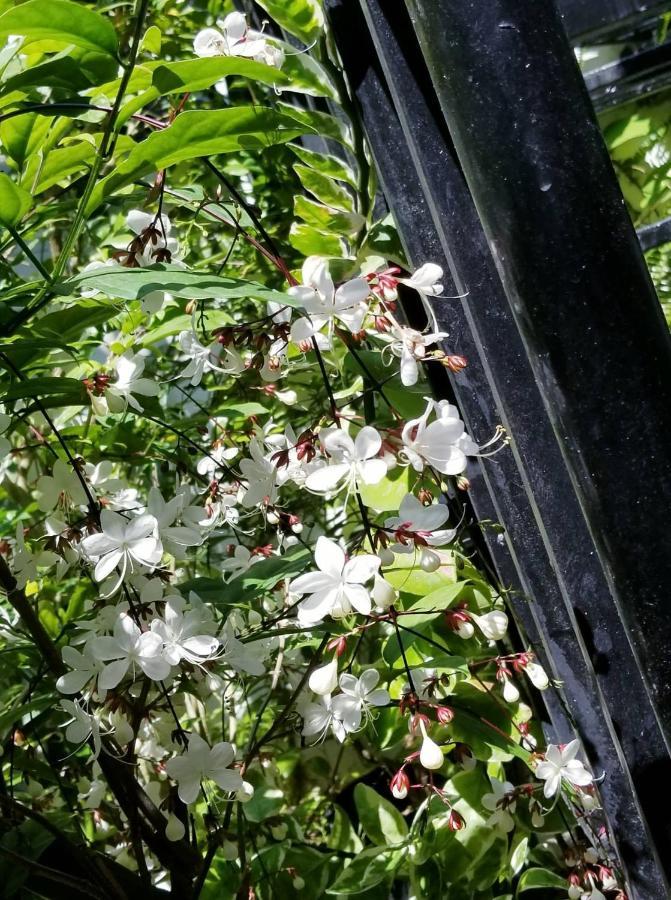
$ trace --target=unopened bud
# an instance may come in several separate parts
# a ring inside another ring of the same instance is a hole
[[[421,765],[428,770],[436,770],[440,769],[444,761],[444,756],[442,750],[439,745],[432,740],[428,735],[423,721],[420,719],[420,729],[422,733],[423,739],[419,757]]]
[[[444,706],[439,706],[436,711],[436,716],[439,723],[443,725],[447,725],[451,723],[454,718],[454,712],[451,708]]]
[[[465,476],[461,475],[456,478],[456,485],[458,490],[464,491],[468,491],[470,488],[470,480]]]
[[[447,825],[448,825],[448,829],[454,832],[461,830],[465,827],[466,823],[462,815],[454,809],[451,809]]]
[[[393,552],[388,548],[382,548],[378,551],[377,555],[380,561],[382,567],[389,566],[393,565],[395,557]]]
[[[435,572],[440,567],[441,563],[440,557],[436,552],[425,547],[423,547],[420,553],[420,566],[422,570],[428,573]]]
[[[337,659],[335,658],[330,662],[317,668],[310,674],[308,683],[311,690],[322,697],[333,692],[338,682],[338,674]]]
[[[172,842],[180,841],[185,836],[185,827],[183,823],[174,813],[169,813],[165,831],[165,837]]]
[[[408,777],[404,770],[400,769],[392,778],[390,784],[391,794],[397,799],[405,799],[408,793],[410,786],[410,782]]]
[[[185,307],[185,313],[188,315],[192,315],[196,311],[197,307],[197,300],[190,300]]]
[[[457,355],[448,355],[441,360],[442,365],[454,373],[457,373],[464,369],[468,364],[467,360],[465,357]]]

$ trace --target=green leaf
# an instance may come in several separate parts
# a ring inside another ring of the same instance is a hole
[[[115,76],[118,67],[116,61],[109,56],[81,48],[77,49],[70,47],[54,55],[45,61],[12,75],[3,81],[3,92],[17,91],[34,86],[64,88],[70,92],[82,90],[101,84]]]
[[[219,579],[193,579],[180,587],[185,591],[193,590],[203,599],[216,605],[246,603],[261,595],[269,592],[281,581],[295,576],[303,572],[311,559],[311,554],[305,548],[293,548],[281,557],[270,557],[253,564],[248,571],[226,583]]]
[[[347,146],[351,146],[351,134],[348,126],[328,113],[302,109],[287,103],[280,102],[276,105],[280,111],[305,127],[309,132],[313,132],[323,137],[330,138]]]
[[[178,297],[197,300],[217,300],[250,299],[265,301],[273,301],[287,305],[296,305],[296,301],[288,295],[253,282],[248,282],[224,276],[219,276],[199,271],[191,271],[171,264],[158,264],[145,269],[101,266],[96,269],[85,271],[55,286],[56,293],[69,296],[77,293],[81,290],[96,290],[110,297],[125,300],[140,300],[155,291],[163,291]]]
[[[438,618],[444,610],[452,606],[466,586],[467,582],[458,582],[445,585],[418,599],[406,611],[415,615],[402,615],[399,620],[402,625],[411,628],[430,622]],[[438,612],[428,612],[436,609]]]
[[[32,199],[30,194],[18,186],[4,173],[0,173],[0,224],[8,227],[12,227],[18,223],[23,217],[30,207]]]
[[[324,26],[324,17],[320,4],[315,0],[257,0],[258,4],[269,14],[282,29],[299,38],[306,44],[310,44],[317,39]]]
[[[74,405],[83,404],[88,405],[88,399],[86,390],[82,382],[76,379],[57,377],[42,377],[18,381],[7,387],[0,387],[0,402],[6,402],[19,399],[36,398],[43,400],[50,398],[57,399],[61,405]]]
[[[362,842],[357,835],[347,815],[341,807],[334,803],[333,808],[333,820],[326,835],[326,845],[332,849],[358,854],[363,848]]]
[[[336,236],[325,231],[319,231],[306,224],[293,222],[290,229],[289,243],[296,249],[305,256],[315,255],[324,256],[342,256],[344,252],[342,240]]]
[[[22,184],[30,188],[34,194],[40,193],[76,173],[82,174],[88,170],[87,163],[91,162],[96,153],[93,145],[87,141],[80,141],[69,146],[55,149],[50,152],[44,161],[37,155],[32,156],[22,176]]]
[[[396,845],[404,843],[408,835],[408,827],[400,812],[394,807],[392,803],[380,795],[375,790],[360,782],[354,789],[354,799],[361,824],[366,834],[373,843],[383,846]]]
[[[555,888],[566,891],[567,887],[567,883],[566,879],[552,871],[544,868],[530,868],[522,873],[518,882],[517,891],[518,894],[527,890],[543,888]]]
[[[357,213],[349,213],[337,210],[298,194],[294,199],[294,210],[295,214],[316,230],[324,232],[332,232],[349,236],[359,231],[365,223],[364,218]]]
[[[399,466],[394,469],[376,485],[361,484],[360,489],[361,497],[365,505],[380,512],[392,512],[397,513],[401,502],[406,494],[410,491],[410,467],[403,467]]]
[[[23,46],[38,41],[46,41],[60,45],[73,45],[113,56],[117,56],[117,40],[115,31],[110,21],[82,4],[68,0],[27,0],[29,1],[9,10],[0,17],[0,42],[12,35],[20,35],[24,37]]]
[[[329,206],[349,212],[353,211],[354,207],[352,195],[331,178],[313,169],[302,164],[297,164],[293,166],[304,187],[321,202]]]
[[[268,108],[248,106],[214,110],[194,110],[181,113],[170,126],[161,131],[155,132],[135,147],[124,161],[119,163],[113,172],[99,182],[86,209],[89,214],[117,190],[145,176],[183,161],[205,156],[209,157],[240,150],[257,151],[291,140],[314,129],[308,126],[302,126],[294,119]]]
[[[303,163],[331,178],[338,180],[343,181],[356,189],[357,185],[356,176],[353,170],[341,160],[331,155],[318,153],[303,147],[299,145],[291,144],[291,148]]]
[[[375,886],[393,874],[403,860],[403,854],[401,850],[375,847],[365,850],[355,857],[350,864],[327,890],[326,894],[357,894]]]

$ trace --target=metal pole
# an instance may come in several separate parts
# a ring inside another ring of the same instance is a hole
[[[668,771],[669,757],[651,699],[610,588],[608,573],[597,555],[556,436],[518,330],[443,119],[426,76],[412,28],[399,4],[372,0],[362,3],[385,73],[381,80],[356,24],[355,4],[346,0],[329,0],[331,20],[349,77],[359,98],[382,184],[412,258],[419,263],[435,256],[438,239],[454,280],[454,292],[469,291],[463,310],[456,301],[442,303],[438,311],[443,323],[449,322],[471,361],[465,382],[457,380],[456,389],[464,416],[475,431],[495,412],[508,427],[515,441],[515,458],[503,456],[487,461],[483,476],[499,520],[504,524],[517,571],[516,584],[522,585],[555,671],[565,680],[566,694],[593,763],[609,774],[602,788],[606,810],[624,860],[630,871],[637,898],[665,897],[664,875],[645,823],[652,823],[657,845],[668,859],[669,837],[657,799],[656,779]],[[439,40],[444,17],[433,15],[427,25],[430,40]],[[385,78],[401,121],[400,130],[385,90]],[[411,157],[424,193],[419,195],[407,157]],[[484,509],[486,504],[474,483],[474,504]],[[500,569],[506,564],[496,546],[491,550]],[[427,228],[426,209],[434,222]],[[625,696],[635,719],[622,703]]]

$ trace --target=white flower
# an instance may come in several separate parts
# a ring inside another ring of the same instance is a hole
[[[536,774],[538,778],[544,781],[544,797],[549,798],[557,794],[561,788],[561,783],[563,779],[575,786],[585,786],[592,783],[592,778],[583,763],[575,758],[580,748],[580,742],[576,739],[563,746],[549,744],[545,754],[545,760],[536,765]]]
[[[239,466],[241,471],[248,483],[241,502],[244,507],[249,508],[262,504],[273,504],[277,497],[277,468],[271,458],[272,454],[265,455],[261,445],[257,439],[249,442],[250,459],[241,459]]]
[[[427,397],[427,407],[421,417],[408,421],[402,431],[403,451],[408,461],[416,471],[422,471],[426,463],[444,475],[459,475],[466,469],[467,455],[475,455],[479,448],[465,432],[465,427],[455,408],[445,401],[436,402]],[[434,411],[437,417],[428,425],[428,419]]]
[[[382,443],[379,433],[372,426],[364,426],[353,439],[341,429],[335,429],[329,432],[323,441],[324,450],[332,457],[329,465],[318,468],[306,477],[305,485],[308,489],[321,493],[325,493],[345,486],[349,489],[355,489],[359,484],[370,485],[376,484],[386,475],[387,467],[383,459],[376,458]]]
[[[59,458],[53,465],[52,475],[44,475],[39,478],[36,485],[38,496],[37,500],[39,508],[44,512],[50,512],[58,505],[64,506],[69,504],[86,505],[87,497],[79,477],[72,467]]]
[[[297,300],[308,314],[309,319],[298,319],[291,327],[291,337],[293,341],[300,342],[316,334],[327,322],[331,323],[334,318],[340,319],[353,334],[361,330],[368,308],[366,301],[370,293],[369,285],[364,278],[359,277],[342,284],[337,290],[329,273],[328,261],[318,256],[311,256],[305,260],[302,269],[302,284],[291,287],[288,292],[290,296]]]
[[[65,730],[65,737],[69,742],[79,745],[84,744],[91,736],[94,746],[94,758],[98,757],[101,747],[99,723],[96,717],[87,713],[82,707],[78,700],[62,700],[60,705],[72,718]]]
[[[154,568],[161,560],[163,549],[157,534],[158,524],[154,516],[147,514],[128,520],[118,513],[104,509],[101,515],[101,523],[102,533],[97,533],[84,538],[81,543],[83,550],[88,557],[96,560],[94,576],[97,581],[102,581],[119,566],[120,572],[114,591],[121,583],[129,570],[134,572],[134,564]]]
[[[331,694],[319,696],[319,702],[306,704],[302,712],[304,724],[302,734],[307,737],[318,735],[317,740],[322,740],[330,726],[335,737],[342,743],[346,736],[346,730],[341,720],[335,711]]]
[[[365,670],[359,679],[348,673],[341,674],[339,683],[342,693],[333,698],[333,708],[338,718],[342,720],[345,730],[349,733],[357,731],[361,726],[362,716],[370,717],[370,706],[386,706],[390,701],[390,695],[386,689],[375,689],[379,679],[379,673],[373,668]]]
[[[406,326],[396,325],[392,328],[390,348],[393,354],[401,359],[400,371],[401,379],[403,386],[412,386],[417,383],[419,375],[418,361],[425,359],[427,347],[447,337],[447,333],[439,332],[424,334]]]
[[[515,703],[519,700],[520,696],[519,690],[514,683],[509,677],[505,675],[500,679],[503,685],[503,699],[508,703]]]
[[[376,556],[369,554],[362,554],[346,560],[345,553],[338,544],[321,535],[317,541],[315,551],[315,561],[319,571],[310,572],[298,577],[290,585],[290,591],[299,594],[310,594],[309,599],[302,601],[298,608],[298,619],[303,624],[311,625],[318,624],[329,614],[335,618],[349,615],[354,608],[363,615],[370,614],[372,603],[370,593],[364,586],[376,573],[380,563]]]
[[[455,538],[456,529],[440,529],[449,517],[449,511],[446,505],[442,504],[423,505],[413,494],[407,493],[401,502],[398,516],[390,517],[385,520],[385,528],[390,530],[403,532],[404,543],[394,543],[391,548],[396,553],[411,553],[414,548],[413,535],[420,537],[424,543],[433,546],[441,546],[450,542]]]
[[[162,656],[163,642],[161,636],[153,631],[142,631],[128,614],[120,614],[115,625],[113,636],[105,636],[94,639],[92,646],[94,656],[99,660],[105,661],[112,660],[104,668],[98,679],[99,689],[104,690],[115,688],[124,677],[130,668],[134,673],[136,666],[150,679],[160,681],[167,677],[170,672],[170,663]]]
[[[62,648],[62,658],[64,663],[69,666],[72,671],[65,673],[58,678],[56,685],[59,691],[65,694],[77,694],[92,680],[98,677],[103,668],[103,664],[93,656],[92,649],[88,641],[81,652],[75,648],[67,645]]]
[[[149,492],[147,500],[147,512],[156,519],[159,536],[167,550],[175,556],[181,556],[184,547],[198,546],[203,541],[198,529],[183,525],[179,526],[174,524],[179,517],[186,500],[185,494],[179,494],[171,500],[166,502],[158,488],[152,487]]]
[[[252,675],[263,675],[265,671],[264,659],[268,651],[268,640],[257,640],[247,643],[238,640],[235,634],[235,629],[230,616],[225,623],[221,638],[223,647],[221,657],[222,665],[231,667],[237,671]]]
[[[187,367],[180,373],[179,378],[189,378],[191,386],[199,385],[204,374],[209,371],[217,371],[226,374],[240,374],[244,369],[244,363],[239,354],[227,349],[225,353],[226,363],[222,365],[218,357],[221,347],[216,341],[206,347],[202,344],[194,331],[182,331],[179,336],[180,348],[189,360]]]
[[[199,31],[194,41],[194,52],[201,57],[226,56],[236,56],[248,58],[279,68],[284,60],[284,53],[280,47],[270,44],[261,33],[248,28],[245,16],[238,12],[232,12],[223,21],[217,20],[218,29],[208,28]]]
[[[509,782],[502,782],[496,778],[490,778],[492,792],[483,795],[481,801],[483,806],[492,813],[487,824],[498,828],[506,833],[512,831],[515,824],[511,814],[515,812],[516,804],[514,797],[514,786]]]
[[[404,284],[414,289],[424,296],[439,296],[443,290],[443,286],[440,282],[443,276],[443,271],[441,267],[433,263],[426,263],[416,270],[410,277],[398,279],[400,283]]]
[[[236,577],[249,569],[254,564],[259,562],[264,558],[259,554],[253,554],[248,548],[243,545],[236,545],[232,555],[223,560],[220,564],[221,571],[224,573],[232,573],[233,577]]]
[[[123,413],[129,405],[137,411],[141,412],[142,408],[133,395],[148,396],[157,396],[159,392],[159,385],[151,379],[142,376],[145,364],[144,357],[127,352],[116,360],[115,365],[117,380],[108,386],[104,398],[111,413]]]
[[[338,670],[337,659],[335,656],[331,662],[314,669],[309,676],[308,684],[311,690],[316,694],[322,696],[332,694],[338,683]]]
[[[173,813],[169,813],[165,830],[166,839],[170,841],[179,841],[185,836],[185,827],[182,821]]]
[[[185,804],[193,803],[197,798],[200,791],[200,784],[203,779],[212,781],[225,791],[232,792],[240,790],[244,784],[239,771],[229,768],[235,757],[234,749],[229,742],[220,742],[211,747],[195,732],[188,737],[188,749],[181,755],[166,761],[165,768],[169,776],[178,783],[178,795]]]
[[[215,656],[219,646],[218,638],[198,633],[200,632],[202,618],[199,610],[192,610],[182,613],[178,601],[182,598],[172,598],[165,603],[164,619],[154,619],[151,624],[151,631],[157,634],[163,642],[162,656],[172,666],[178,665],[182,660],[192,663],[199,664]]]

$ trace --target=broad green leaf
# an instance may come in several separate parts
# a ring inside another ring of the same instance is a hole
[[[73,45],[113,56],[117,55],[117,40],[115,31],[110,20],[100,15],[82,4],[68,0],[27,0],[29,1],[9,10],[0,16],[0,40],[5,40],[11,35],[19,35],[24,37],[24,46],[37,41],[46,41],[60,45]]]
[[[326,894],[358,894],[378,884],[394,873],[403,860],[403,851],[395,849],[375,847],[362,851],[339,876],[336,880],[327,890]]]
[[[96,151],[93,145],[87,141],[80,141],[69,146],[57,148],[48,153],[44,162],[38,154],[33,155],[25,169],[21,184],[31,189],[34,194],[40,193],[74,174],[84,174],[88,169],[87,164],[93,160]]]
[[[421,625],[436,619],[447,609],[455,603],[462,591],[466,586],[466,582],[459,582],[445,584],[414,602],[411,606],[407,608],[408,615],[404,614],[399,619],[400,623],[408,627],[414,628],[418,625]]]
[[[247,282],[225,276],[219,276],[199,271],[191,271],[171,264],[158,264],[146,269],[104,266],[85,271],[57,285],[54,290],[61,295],[69,296],[83,290],[96,290],[107,296],[124,300],[140,300],[155,291],[162,291],[188,299],[216,300],[249,299],[278,302],[287,305],[295,305],[295,301],[287,295],[253,282]]]
[[[84,90],[115,77],[118,66],[115,60],[108,55],[69,46],[68,48],[40,63],[8,77],[3,83],[3,93],[21,90],[32,86],[64,88],[70,92]]]
[[[305,570],[311,559],[311,554],[305,548],[293,548],[283,556],[262,559],[251,566],[248,571],[226,583],[219,579],[193,579],[180,587],[185,591],[193,590],[203,599],[216,605],[246,603],[255,598],[270,591],[281,581],[296,576]]]
[[[455,580],[456,574],[452,555],[447,551],[436,550],[441,556],[441,565],[439,569],[429,573],[424,571],[419,565],[418,555],[414,553],[408,554],[397,554],[393,565],[385,569],[385,578],[396,588],[405,593],[419,595],[423,597],[441,588]]]
[[[344,254],[343,242],[340,238],[326,231],[319,231],[304,223],[293,222],[290,229],[289,243],[306,257],[312,255],[327,256],[339,256]]]
[[[351,134],[348,126],[330,114],[312,110],[306,110],[284,102],[278,102],[277,107],[280,112],[290,117],[305,127],[307,131],[301,133],[315,133],[322,137],[333,139],[347,146],[351,146]]]
[[[305,221],[308,225],[316,230],[324,232],[333,232],[347,236],[353,235],[361,229],[365,223],[364,218],[357,213],[349,213],[337,210],[298,194],[294,199],[294,211],[297,216]]]
[[[184,161],[205,156],[210,157],[239,150],[259,151],[276,144],[291,140],[313,128],[299,125],[294,119],[268,108],[248,106],[214,110],[192,110],[181,113],[170,126],[161,131],[155,132],[135,147],[126,158],[116,166],[113,172],[99,182],[87,207],[89,214],[117,190],[149,174]]]
[[[549,888],[552,889],[556,888],[561,890],[566,891],[567,887],[567,880],[551,870],[543,868],[530,868],[523,872],[520,877],[517,888],[517,894],[533,889]]]
[[[82,382],[72,378],[54,377],[49,376],[18,381],[7,387],[0,387],[0,402],[6,402],[19,399],[36,398],[43,400],[50,398],[57,400],[63,405],[88,405],[88,399],[86,390]]]
[[[398,845],[404,843],[408,835],[408,827],[400,812],[395,808],[391,802],[363,783],[358,783],[354,791],[354,798],[360,822],[366,834],[372,842],[380,846]]]
[[[324,17],[319,0],[257,0],[258,4],[287,32],[299,38],[306,44],[310,44],[317,39],[324,27]]]
[[[294,152],[304,164],[331,178],[345,182],[356,189],[357,183],[355,172],[345,163],[336,157],[326,154],[321,154],[303,147],[295,144],[290,144],[291,148]]]
[[[3,173],[0,173],[0,225],[12,227],[18,223],[23,217],[30,207],[32,199],[30,194],[15,184],[10,177]]]
[[[329,848],[342,851],[358,854],[363,848],[362,842],[357,835],[347,815],[341,807],[334,803],[333,810],[333,820],[326,835],[326,843]]]
[[[321,202],[329,206],[348,212],[354,212],[354,205],[352,195],[334,180],[309,167],[302,164],[296,164],[294,168],[304,187]]]
[[[365,505],[380,512],[397,513],[401,502],[406,494],[410,491],[410,467],[404,467],[398,466],[385,476],[378,484],[372,485],[361,484],[360,489],[361,496]]]

